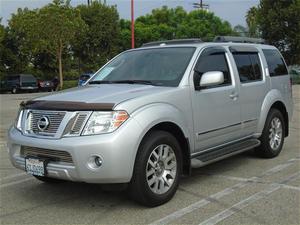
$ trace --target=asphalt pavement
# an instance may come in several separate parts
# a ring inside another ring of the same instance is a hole
[[[22,171],[14,168],[9,161],[6,146],[6,133],[9,126],[13,123],[17,113],[19,102],[38,96],[45,95],[49,93],[19,94],[0,94],[1,107],[0,112],[0,224],[9,224],[199,224],[203,225],[226,224],[268,224],[272,225],[281,224],[300,224],[300,90],[300,86],[293,86],[294,104],[294,113],[293,120],[290,124],[290,136],[286,138],[283,150],[277,158],[271,159],[264,159],[256,157],[251,151],[192,171],[192,175],[183,179],[175,196],[169,203],[155,208],[145,208],[128,199],[126,192],[107,192],[102,190],[100,185],[68,182],[56,184],[45,184],[33,178]]]

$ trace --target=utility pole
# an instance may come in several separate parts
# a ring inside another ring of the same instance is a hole
[[[135,47],[135,43],[134,30],[134,0],[131,0],[131,47],[133,48]]]
[[[199,0],[199,2],[197,2],[193,3],[193,7],[196,9],[207,9],[205,10],[209,9],[209,5],[204,3],[203,4],[203,0]]]

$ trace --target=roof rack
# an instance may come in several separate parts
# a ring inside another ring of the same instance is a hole
[[[264,44],[267,42],[263,39],[259,38],[240,37],[234,36],[217,36],[214,38],[214,42],[226,42],[243,43],[251,43],[260,44]]]
[[[178,44],[191,44],[202,43],[204,42],[200,39],[176,39],[172,40],[158,41],[146,43],[142,45],[142,47],[146,47],[159,46],[169,45]]]

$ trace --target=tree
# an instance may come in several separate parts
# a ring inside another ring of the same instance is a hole
[[[154,9],[151,14],[149,14],[137,18],[135,24],[136,42],[137,46],[150,41],[163,40],[179,38],[200,38],[204,40],[211,40],[218,35],[226,35],[237,34],[232,29],[230,24],[226,21],[223,21],[212,13],[204,10],[195,10],[188,13],[181,6],[174,9],[165,6],[159,9]],[[121,20],[121,36],[127,48],[130,41],[130,23]]]
[[[300,64],[300,0],[261,0],[259,6],[255,9],[249,9],[253,12],[249,13],[257,16],[251,17],[253,21],[252,24],[256,24],[261,33],[261,37],[265,39],[269,44],[274,45],[284,54],[285,58],[289,64]]]
[[[80,12],[70,6],[70,1],[58,0],[54,0],[52,3],[40,9],[32,10],[19,10],[17,15],[13,16],[9,23],[11,27],[15,27],[19,32],[24,34],[26,46],[30,48],[32,54],[45,52],[54,56],[57,62],[57,67],[59,72],[60,84],[61,88],[63,85],[63,65],[62,60],[64,51],[68,50],[71,42],[75,37],[78,32],[85,29],[85,24],[80,15]]]
[[[248,28],[248,36],[257,38],[261,36],[259,29],[258,18],[258,8],[256,7],[251,7],[249,11],[247,12],[246,19],[247,24]]]
[[[119,46],[118,48],[120,34],[119,21],[119,16],[117,10],[115,6],[109,6],[97,1],[93,1],[90,6],[83,5],[79,5],[76,9],[80,11],[81,16],[87,27],[86,31],[81,33],[81,35],[77,35],[77,38],[72,43],[72,50],[78,59],[79,72],[82,68],[86,72],[90,71],[94,71],[99,68],[99,66],[104,64],[109,59],[119,52]]]
[[[248,29],[245,27],[241,25],[236,25],[233,30],[238,34],[243,37],[247,37],[249,33]]]

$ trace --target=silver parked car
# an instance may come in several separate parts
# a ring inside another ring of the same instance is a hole
[[[224,37],[218,41],[206,43],[193,39],[149,43],[137,49],[126,51],[117,56],[95,73],[83,87],[67,90],[46,97],[42,97],[22,103],[15,123],[10,129],[8,135],[8,145],[10,158],[14,166],[21,169],[45,182],[54,182],[61,180],[111,184],[127,183],[130,194],[137,201],[148,206],[157,206],[170,200],[176,192],[181,175],[189,175],[192,167],[199,167],[242,152],[253,149],[261,156],[269,158],[277,156],[282,149],[285,137],[289,135],[289,121],[292,116],[292,99],[290,79],[284,60],[279,52],[275,47],[259,43],[256,39],[247,39],[248,43],[241,39]]]

